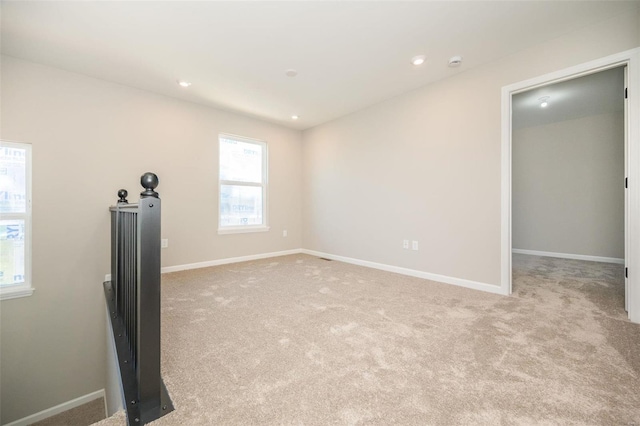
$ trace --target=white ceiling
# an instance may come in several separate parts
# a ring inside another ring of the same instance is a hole
[[[639,2],[586,1],[532,2],[525,1],[407,2],[392,1],[322,2],[188,2],[184,1],[100,2],[3,2],[1,17],[1,50],[4,54],[205,105],[226,109],[298,129],[306,129],[361,109],[380,101],[505,56],[617,14],[635,12]],[[448,57],[461,54],[465,60],[460,68],[447,68]],[[410,64],[410,57],[426,54],[427,62],[418,68]],[[189,80],[193,85],[185,90],[176,84],[177,79]],[[285,77],[285,70],[292,68],[300,72],[296,78]],[[297,122],[290,119],[293,113],[301,116]]]
[[[624,66],[611,69],[534,89],[514,95],[512,101],[512,121],[514,129],[548,124],[593,115],[624,111]],[[544,108],[540,107],[542,97],[548,97],[548,106]]]

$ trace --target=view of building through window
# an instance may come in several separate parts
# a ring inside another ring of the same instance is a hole
[[[266,221],[264,212],[266,201],[266,142],[253,141],[221,135],[219,140],[220,144],[220,199],[219,228],[234,228],[264,226]]]
[[[26,231],[28,209],[27,164],[27,157],[28,153],[26,148],[20,148],[2,143],[0,150],[0,279],[0,286],[8,286],[25,283],[26,277]]]

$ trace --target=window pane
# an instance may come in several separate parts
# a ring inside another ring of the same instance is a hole
[[[220,180],[262,183],[262,146],[258,144],[242,142],[224,138],[220,138]]]
[[[23,283],[25,280],[25,220],[0,220],[0,286]]]
[[[0,148],[0,213],[26,213],[26,150],[4,146]]]
[[[263,225],[262,199],[262,187],[227,185],[221,185],[220,200],[220,227],[228,227],[252,225]]]

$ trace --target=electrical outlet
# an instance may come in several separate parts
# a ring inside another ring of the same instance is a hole
[[[169,239],[161,239],[161,248],[168,248],[169,245],[168,240]]]
[[[111,274],[106,274],[105,277],[104,282],[110,282],[111,280]]]
[[[288,236],[288,232],[285,228],[285,230],[283,230],[283,237],[287,237]]]
[[[413,250],[417,251],[418,249],[418,241],[414,241],[416,240],[412,241],[412,250]]]
[[[407,239],[403,240],[403,249],[409,249],[409,240],[405,240]]]

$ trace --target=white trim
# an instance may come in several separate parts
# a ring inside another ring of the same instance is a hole
[[[104,403],[105,419],[111,416],[108,415],[108,408],[106,398],[107,397],[103,398]]]
[[[267,145],[267,141],[263,139],[256,138],[238,135],[230,133],[222,132],[221,131],[218,135],[219,139],[221,137],[238,141],[250,143],[260,143],[266,145]]]
[[[268,187],[269,175],[268,144],[265,140],[256,139],[224,133],[219,133],[218,138],[218,205],[217,209],[218,221],[218,234],[228,234],[250,232],[264,232],[269,230],[269,194]],[[235,185],[262,188],[262,223],[258,225],[236,226],[223,227],[221,223],[222,217],[221,211],[222,197],[222,185]],[[220,175],[221,171],[221,158],[220,154],[222,147],[222,139],[229,140],[261,146],[262,152],[262,171],[261,182],[242,182],[230,180],[223,180]]]
[[[301,253],[330,259],[352,264],[410,276],[458,286],[487,292],[497,294],[505,294],[500,286],[493,285],[485,283],[447,276],[416,270],[400,267],[363,260],[330,254],[306,249],[302,249]]]
[[[294,249],[290,250],[253,255],[230,258],[166,267],[161,268],[161,273],[167,273],[222,265],[282,256],[297,254],[301,253],[313,256],[326,258],[347,263],[400,274],[439,282],[487,292],[497,294],[504,294],[501,287],[480,282],[447,276],[400,267],[368,261],[325,253],[306,249]]]
[[[628,243],[627,250],[625,254],[628,270],[628,291],[627,295],[629,319],[635,323],[640,323],[640,47],[628,54],[627,71],[627,83],[628,95],[626,111],[628,115],[627,126],[627,173],[629,185],[627,191],[628,202],[626,211]]]
[[[31,296],[35,289],[32,287],[25,287],[21,285],[20,286],[16,286],[16,288],[6,287],[2,289],[2,292],[0,292],[0,299],[1,301],[19,298]]]
[[[625,180],[624,203],[624,252],[628,254],[629,246],[629,199],[626,181],[629,174],[628,166],[628,161],[625,161],[629,158],[628,145],[629,133],[628,100],[625,96],[624,103],[624,150],[624,172]],[[625,312],[629,310],[629,285],[628,274],[625,274],[624,287]],[[624,87],[628,87],[628,67],[624,67]]]
[[[26,188],[26,211],[23,213],[7,213],[3,214],[3,219],[12,219],[23,220],[25,223],[25,239],[24,246],[25,250],[24,257],[25,263],[24,267],[25,271],[25,275],[24,282],[4,286],[0,286],[0,301],[31,296],[34,291],[32,277],[32,246],[33,242],[32,227],[32,211],[33,193],[32,189],[33,159],[33,151],[31,143],[16,142],[5,140],[0,140],[0,147],[4,146],[18,149],[25,150],[26,156],[25,184]]]
[[[608,263],[625,264],[625,259],[621,258],[617,258],[596,256],[575,254],[540,251],[533,250],[517,249],[512,249],[512,253],[548,257],[561,258],[565,259],[582,260],[588,261]]]
[[[629,187],[627,191],[628,203],[625,215],[628,222],[626,260],[629,270],[627,299],[629,319],[633,322],[640,323],[640,47],[619,53],[527,80],[502,87],[501,152],[501,289],[504,294],[511,294],[512,247],[511,176],[511,99],[513,94],[530,89],[623,65],[627,66],[627,85],[628,91],[627,110],[628,116],[626,148],[627,152],[626,164]]]
[[[501,101],[502,105],[501,122],[502,127],[501,136],[501,285],[503,293],[508,295],[512,294],[512,239],[511,235],[512,219],[511,183],[512,167],[511,136],[512,113],[511,112],[511,90],[507,87],[503,87],[501,91]]]
[[[214,260],[166,267],[161,268],[161,273],[167,273],[209,267],[242,262],[289,255],[302,253],[302,249],[293,249],[284,251],[274,252],[252,255]]]
[[[270,226],[259,225],[255,226],[237,227],[219,228],[217,233],[221,235],[228,234],[247,233],[262,232],[266,232],[270,230]]]
[[[104,398],[105,393],[104,388],[100,390],[96,391],[74,399],[39,412],[7,424],[4,426],[26,426],[64,412],[100,398]]]

